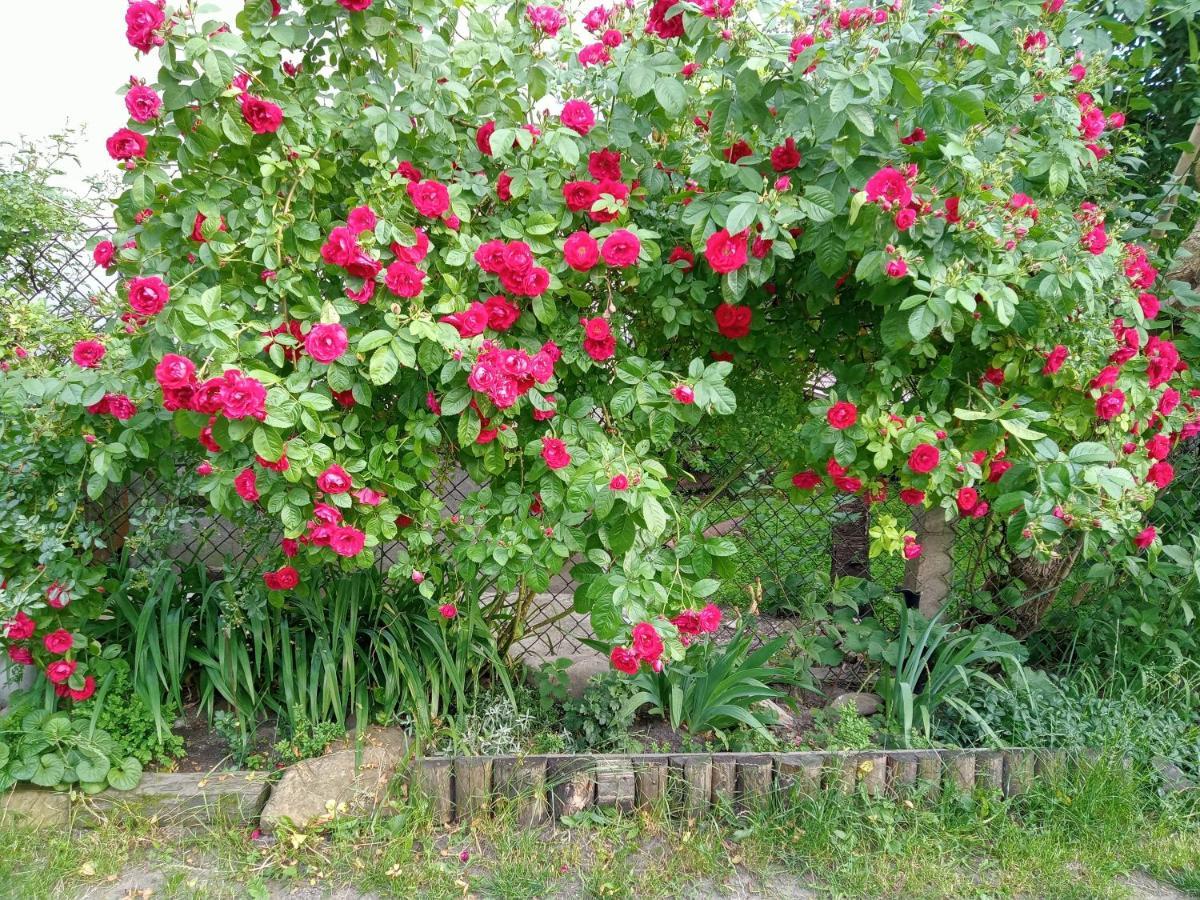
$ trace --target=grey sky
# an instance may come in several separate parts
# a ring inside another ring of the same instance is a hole
[[[91,174],[114,170],[104,147],[106,137],[127,123],[126,111],[116,90],[132,75],[151,76],[157,63],[156,55],[139,61],[124,37],[124,13],[128,0],[57,0],[39,3],[3,0],[5,26],[0,38],[0,141],[13,141],[22,135],[35,138],[60,130],[67,122],[88,129],[84,143],[78,149],[83,173]],[[241,0],[207,0],[206,6],[217,11],[217,16],[230,21],[242,5]]]

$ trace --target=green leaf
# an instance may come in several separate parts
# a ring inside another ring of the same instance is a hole
[[[797,205],[808,219],[816,223],[821,223],[829,221],[835,217],[835,204],[832,192],[818,185],[809,185],[802,196],[796,198]]]
[[[107,774],[106,779],[109,785],[115,789],[125,791],[131,790],[137,786],[142,776],[142,765],[135,757],[126,757],[125,759],[112,766]]]
[[[656,98],[661,106],[668,115],[673,117],[678,115],[683,110],[686,99],[685,86],[675,77],[664,77],[657,80],[654,86],[654,91]]]
[[[390,383],[397,373],[399,368],[399,363],[390,346],[380,348],[372,355],[369,366],[369,378],[373,384],[382,385]]]
[[[279,433],[273,429],[265,427],[260,427],[255,430],[252,441],[256,454],[264,459],[273,462],[277,461],[283,456],[283,440]]]
[[[383,346],[391,341],[393,336],[392,332],[382,329],[378,329],[368,333],[361,338],[357,345],[357,352],[365,354],[371,351]]]
[[[937,323],[937,316],[928,305],[922,305],[912,310],[909,316],[908,323],[909,332],[915,341],[922,341],[930,334]]]
[[[641,510],[647,528],[653,537],[657,538],[664,533],[667,523],[667,514],[656,497],[648,495],[643,498]]]
[[[593,598],[590,612],[590,620],[593,631],[598,639],[605,641],[611,641],[619,634],[623,626],[622,618],[614,603],[611,595],[601,595]]]
[[[1115,461],[1115,456],[1107,446],[1094,442],[1082,442],[1072,447],[1068,454],[1070,461],[1079,464],[1094,464],[1109,463]]]

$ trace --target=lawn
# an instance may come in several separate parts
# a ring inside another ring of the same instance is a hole
[[[342,821],[319,831],[256,839],[244,829],[184,835],[145,821],[127,821],[97,830],[49,834],[23,829],[0,830],[0,875],[24,897],[141,896],[137,891],[151,890],[154,897],[379,896],[391,897],[703,897],[759,895],[769,897],[1086,897],[1171,896],[1170,891],[1200,892],[1200,826],[1194,805],[1162,800],[1119,767],[1101,767],[1008,802],[993,796],[944,797],[936,804],[826,794],[786,809],[775,807],[733,818],[729,811],[695,822],[678,821],[659,808],[622,818],[589,811],[557,828],[520,829],[504,814],[447,830],[432,827],[420,809],[401,802],[394,815],[370,821]]]

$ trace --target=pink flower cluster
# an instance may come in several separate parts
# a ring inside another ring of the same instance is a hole
[[[500,240],[491,240],[484,243],[475,251],[474,259],[484,272],[498,276],[505,290],[511,295],[534,297],[542,295],[549,287],[550,275],[548,270],[536,264],[530,246],[522,241],[505,242]]]
[[[525,11],[526,18],[534,29],[550,37],[555,37],[563,26],[567,24],[567,17],[558,7],[545,5],[539,6],[527,5]]]
[[[554,376],[554,366],[559,357],[558,347],[548,343],[532,356],[524,350],[503,348],[489,341],[485,341],[468,376],[468,385],[472,390],[486,395],[497,409],[506,409],[511,407],[536,384],[541,385],[548,383]]]

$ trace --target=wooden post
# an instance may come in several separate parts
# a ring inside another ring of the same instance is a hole
[[[882,796],[886,783],[887,759],[885,755],[873,753],[863,753],[858,755],[856,767],[857,775],[868,796],[873,797]]]
[[[708,810],[712,795],[711,764],[709,756],[701,754],[682,754],[670,757],[670,764],[673,778],[682,791],[682,806],[685,817],[691,820],[697,819]]]
[[[816,795],[821,787],[821,774],[825,761],[825,754],[818,752],[794,752],[779,754],[777,763],[777,778],[778,790],[786,802],[791,802],[800,797],[811,797]]]
[[[635,799],[637,806],[643,808],[651,806],[665,797],[667,786],[668,761],[666,756],[658,755],[642,755],[631,758],[635,776]]]
[[[547,781],[550,787],[553,817],[557,819],[575,814],[591,806],[595,797],[594,761],[589,757],[558,756],[547,759]]]
[[[918,758],[916,754],[910,751],[893,751],[888,754],[887,761],[887,785],[890,792],[896,796],[903,796],[909,793],[915,788],[918,775]]]
[[[1004,754],[1004,792],[1007,797],[1019,796],[1027,792],[1032,784],[1034,773],[1034,761],[1032,753],[1026,750],[1006,750]]]
[[[998,751],[976,751],[976,788],[989,792],[1002,792],[1004,781],[1004,761],[1003,754]]]
[[[943,771],[943,755],[937,751],[924,751],[917,755],[917,782],[923,792],[924,796],[930,800],[935,800],[940,796]]]
[[[946,771],[947,783],[960,793],[971,793],[975,785],[975,769],[976,759],[974,751],[954,751],[946,755],[947,767]]]
[[[771,757],[765,753],[752,755],[738,755],[736,763],[736,792],[738,809],[744,811],[763,807],[768,802],[773,781],[773,765]]]
[[[546,761],[544,757],[499,757],[493,761],[493,781],[496,794],[509,800],[514,807],[516,824],[520,827],[529,827],[543,824],[548,816],[546,793]]]
[[[433,823],[439,825],[449,824],[453,819],[453,799],[452,764],[449,758],[423,758],[417,760],[411,771],[410,782],[410,794],[415,793],[425,798],[429,804]]]
[[[826,755],[826,768],[824,778],[826,787],[848,795],[853,793],[857,778],[857,763],[856,754],[848,752],[834,752]]]
[[[711,760],[711,771],[712,803],[714,807],[723,807],[732,809],[735,801],[736,783],[736,754],[714,754]]]
[[[457,818],[461,821],[470,821],[487,813],[491,795],[492,773],[492,759],[484,757],[457,757],[454,761],[455,795]]]
[[[596,769],[596,803],[598,807],[614,809],[622,814],[634,810],[636,785],[634,770],[627,759],[606,757],[599,760]]]

